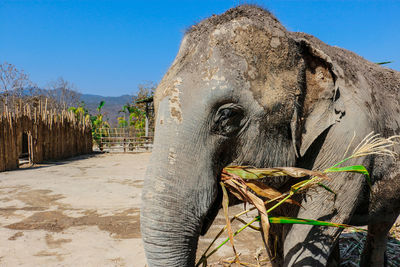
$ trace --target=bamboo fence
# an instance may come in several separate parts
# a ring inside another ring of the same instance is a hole
[[[29,163],[39,163],[46,160],[57,160],[83,154],[87,154],[92,152],[92,142],[91,123],[83,118],[76,118],[73,112],[63,111],[59,114],[54,110],[47,110],[47,100],[44,105],[41,101],[37,107],[32,109],[29,105],[21,105],[13,112],[9,112],[6,106],[0,117],[0,171],[16,169],[19,167],[19,159],[22,154],[24,149],[28,149]]]

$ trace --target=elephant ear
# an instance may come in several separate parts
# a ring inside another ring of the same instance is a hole
[[[294,128],[299,132],[294,133],[292,127],[292,134],[295,140],[300,140],[300,145],[294,143],[299,152],[301,157],[303,156],[315,140],[326,130],[341,119],[345,113],[343,102],[340,97],[340,91],[337,85],[338,74],[330,57],[321,50],[314,47],[305,39],[297,40],[300,45],[305,64],[305,90],[302,99],[303,105],[295,112],[293,121],[298,125]]]

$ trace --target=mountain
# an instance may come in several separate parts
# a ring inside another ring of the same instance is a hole
[[[80,100],[83,101],[90,114],[94,115],[97,114],[97,107],[101,101],[105,101],[102,111],[105,115],[106,120],[110,123],[111,127],[116,127],[118,123],[117,118],[125,114],[119,112],[125,104],[132,102],[133,95],[123,95],[116,97],[104,96],[88,94],[80,94]]]
[[[105,119],[109,122],[111,127],[118,127],[118,122],[117,118],[125,115],[119,112],[125,104],[132,102],[134,96],[127,94],[115,97],[89,94],[82,94],[69,88],[62,88],[62,87],[49,90],[50,89],[46,89],[35,87],[28,87],[19,92],[23,97],[46,97],[55,100],[53,103],[65,103],[67,107],[75,106],[82,101],[84,102],[86,108],[92,116],[98,114],[97,107],[101,101],[106,101],[102,109]],[[0,92],[0,100],[4,93]],[[49,106],[49,108],[54,108],[54,106]]]

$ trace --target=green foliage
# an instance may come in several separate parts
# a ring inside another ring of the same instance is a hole
[[[101,110],[105,103],[105,101],[101,101],[99,104],[99,106],[97,108],[98,112],[101,112]]]
[[[127,103],[119,112],[124,113],[129,116],[128,117],[128,121],[123,117],[119,117],[118,119],[118,123],[120,127],[124,127],[131,126],[138,130],[143,130],[145,126],[146,113],[142,110],[136,104],[131,104]]]
[[[118,120],[118,125],[120,128],[124,128],[128,126],[128,122],[126,121],[125,117],[119,117],[117,118]]]
[[[68,108],[69,113],[70,112],[73,112],[76,118],[79,119],[84,120],[82,119],[88,120],[90,119],[90,115],[88,111],[85,106],[85,103],[82,101],[78,107],[76,107],[72,106]]]
[[[132,102],[133,104],[129,106],[132,108],[129,112],[129,125],[134,127],[140,134],[145,127],[146,117],[147,117],[150,129],[154,128],[154,119],[153,104],[151,100],[148,104],[143,100],[153,99],[154,92],[157,86],[154,82],[147,82],[149,83],[142,84],[138,86],[139,91],[138,91],[137,95],[133,97]],[[148,109],[145,109],[147,105]],[[148,112],[148,114],[145,113]]]
[[[299,224],[310,225],[325,226],[341,228],[345,229],[346,228],[352,228],[356,230],[357,231],[366,231],[366,229],[361,228],[357,228],[350,225],[337,223],[323,221],[317,220],[298,218],[288,217],[269,217],[269,221],[270,223],[283,224]],[[259,221],[261,216],[257,216],[257,221]]]
[[[92,133],[93,139],[98,146],[100,150],[102,150],[101,137],[107,135],[107,133],[104,128],[110,128],[110,126],[108,122],[104,120],[103,121],[104,115],[101,111],[104,105],[105,105],[105,101],[100,101],[99,105],[97,108],[98,114],[89,116],[92,123]]]
[[[92,125],[92,136],[94,141],[102,151],[101,142],[101,136],[107,136],[107,132],[103,129],[105,128],[109,128],[110,127],[108,122],[103,119],[104,115],[101,111],[104,105],[105,105],[105,101],[101,101],[98,106],[97,109],[98,113],[95,115],[91,115],[85,107],[85,103],[82,101],[80,105],[77,107],[69,107],[68,110],[69,112],[73,112],[77,119],[86,120],[90,120]]]
[[[68,108],[68,111],[73,113],[77,119],[83,120],[89,120],[90,118],[89,112],[88,111],[85,106],[85,104],[83,101],[76,107],[72,106]]]
[[[367,182],[370,187],[372,186],[369,174],[366,168],[362,165],[352,165],[354,166],[336,167],[332,167],[325,170],[324,173],[335,172],[355,172],[364,174],[366,178]]]

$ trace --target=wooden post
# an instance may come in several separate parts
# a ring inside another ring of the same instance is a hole
[[[145,137],[147,138],[149,135],[148,136],[149,132],[149,121],[148,117],[149,109],[149,103],[146,102],[145,105],[146,105],[145,112]]]
[[[28,152],[29,164],[33,164],[33,156],[32,158],[33,150],[32,137],[32,133],[30,130],[28,133]]]
[[[5,170],[5,146],[4,133],[5,127],[4,125],[2,116],[0,114],[0,172]]]

